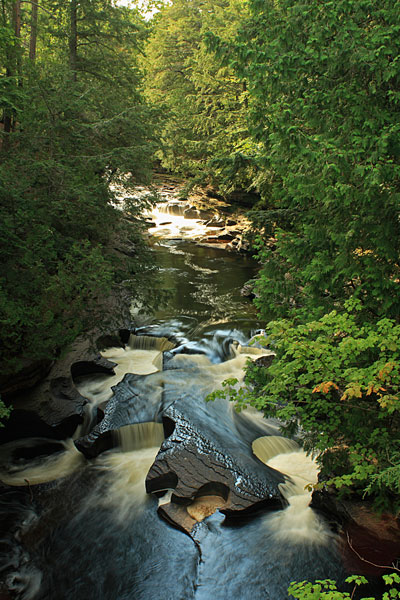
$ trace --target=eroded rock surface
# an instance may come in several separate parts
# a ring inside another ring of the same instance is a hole
[[[84,374],[95,373],[112,374],[115,364],[103,358],[90,348],[87,340],[77,345],[66,358],[55,363],[45,379],[31,390],[14,396],[11,400],[13,407],[10,418],[5,422],[5,427],[0,430],[0,444],[17,439],[27,437],[46,437],[52,439],[64,439],[71,436],[77,427],[83,420],[87,401],[77,390],[74,383],[74,378]]]
[[[88,458],[92,458],[116,445],[114,434],[120,429],[128,425],[150,422],[161,422],[162,388],[160,384],[160,375],[156,374],[147,376],[141,376],[130,374],[125,376],[124,380],[114,388],[114,394],[102,409],[103,413],[100,421],[88,434],[75,442],[76,447]]]
[[[227,514],[252,510],[257,506],[264,505],[270,508],[281,508],[285,503],[277,486],[285,480],[283,475],[261,463],[252,453],[251,444],[258,436],[276,433],[274,429],[246,414],[238,415],[227,400],[220,399],[207,403],[203,400],[204,382],[199,382],[199,376],[194,367],[191,373],[186,371],[186,387],[184,397],[179,398],[181,372],[178,368],[171,373],[171,381],[165,383],[163,398],[163,409],[164,430],[169,435],[162,445],[146,479],[147,492],[158,492],[173,487],[172,505],[162,505],[159,510],[164,517],[186,531],[190,531],[196,521],[185,508],[203,496],[215,495],[221,498],[221,510]],[[184,505],[180,509],[176,505]]]
[[[215,487],[216,492],[225,488],[228,497],[226,511],[241,510],[247,509],[253,504],[264,501],[268,504],[273,504],[280,507],[284,503],[277,485],[284,482],[284,477],[279,473],[265,466],[252,454],[251,447],[239,437],[238,433],[223,424],[219,430],[215,426],[210,430],[207,423],[201,424],[201,417],[192,419],[181,412],[177,406],[170,406],[164,413],[164,417],[175,425],[173,432],[164,442],[156,459],[147,476],[146,485],[147,491],[152,492],[165,488],[163,481],[171,472],[176,474],[178,481],[174,489],[174,497],[179,501],[190,501],[200,495],[205,485],[209,486],[207,491],[212,493],[211,487]]]

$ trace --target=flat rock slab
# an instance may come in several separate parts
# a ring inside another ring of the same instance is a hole
[[[181,529],[190,532],[196,521],[190,515],[190,511],[180,509],[177,505],[188,507],[200,497],[211,495],[219,496],[223,500],[220,510],[226,514],[242,513],[254,510],[262,505],[271,509],[283,507],[286,503],[281,494],[278,486],[285,481],[285,476],[261,463],[252,453],[251,442],[258,437],[270,433],[267,425],[252,423],[250,417],[238,415],[227,400],[219,399],[210,403],[205,403],[195,385],[187,386],[184,399],[176,398],[177,391],[174,385],[166,383],[164,391],[164,404],[167,408],[163,412],[164,430],[172,432],[163,443],[146,479],[146,490],[150,493],[172,488],[173,492],[171,504],[162,505],[158,511],[169,521],[173,522]],[[178,385],[179,381],[179,371],[173,371]],[[190,377],[186,371],[186,377],[190,382]]]

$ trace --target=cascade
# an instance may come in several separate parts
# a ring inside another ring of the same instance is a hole
[[[141,423],[125,426],[118,429],[115,433],[116,439],[120,447],[122,452],[131,452],[135,450],[139,450],[161,446],[164,439],[163,425],[159,423],[150,422],[148,423]]]
[[[115,370],[115,375],[97,375],[80,377],[75,382],[76,387],[82,396],[88,399],[91,404],[91,410],[110,399],[112,392],[112,388],[118,384],[124,378],[127,373],[132,373],[140,375],[146,375],[162,370],[162,352],[173,348],[175,345],[165,338],[131,334],[127,346],[123,348],[122,347],[105,349],[101,352],[101,356],[116,364]]]
[[[145,486],[145,478],[159,449],[159,445],[137,447],[130,450],[123,448],[121,452],[110,452],[100,456],[96,462],[96,467],[104,475],[106,482],[102,482],[101,494],[97,488],[82,509],[95,506],[103,507],[110,510],[113,519],[122,524],[132,519],[132,515],[142,508],[149,498]],[[135,440],[135,445],[139,440]]]
[[[294,440],[285,438],[281,436],[272,436],[264,436],[253,441],[252,446],[253,453],[264,463],[267,464],[274,457],[281,454],[292,453],[300,448]]]
[[[311,500],[312,485],[318,482],[318,467],[315,461],[302,450],[275,455],[265,463],[289,476],[288,481],[279,486],[288,503],[288,507],[279,513],[272,516],[269,521],[269,527],[273,530],[275,538],[285,541],[300,542],[304,540],[320,544],[334,543],[335,537],[324,522],[309,505]]]
[[[166,202],[158,204],[156,210],[160,211],[158,213],[172,215],[183,217],[185,216],[185,212],[191,207],[187,203],[182,201],[176,200],[170,200]]]

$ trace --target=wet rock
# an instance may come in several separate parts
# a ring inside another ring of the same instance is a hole
[[[240,239],[238,242],[237,249],[238,251],[242,251],[246,252],[250,251],[250,243],[246,240]]]
[[[64,378],[60,377],[51,381],[50,385],[51,395],[51,401],[44,403],[39,407],[38,416],[48,425],[54,428],[68,428],[72,430],[71,435],[78,424],[82,422],[86,405],[88,401],[78,392],[70,378]]]
[[[198,218],[205,221],[212,219],[214,217],[214,213],[212,210],[208,209],[201,208],[199,209],[198,210]]]
[[[254,292],[254,283],[252,282],[247,282],[242,288],[240,292],[241,296],[251,299],[251,300],[255,298],[257,296]]]
[[[71,436],[79,424],[83,422],[83,418],[85,411],[86,399],[82,397],[76,389],[71,378],[58,378],[50,382],[50,392],[48,397],[38,404],[25,408],[20,407],[13,410],[5,428],[0,433],[0,444],[24,437],[46,437],[52,439],[64,439]]]
[[[228,243],[233,240],[232,239],[229,235],[221,234],[222,235],[214,236],[210,236],[201,240],[202,242],[210,244],[221,243]]]
[[[166,520],[186,533],[191,535],[196,525],[219,510],[224,509],[227,504],[227,498],[214,493],[213,495],[207,494],[198,497],[188,505],[179,504],[175,502],[171,502],[159,505],[158,513]]]
[[[259,357],[254,361],[257,366],[260,366],[266,368],[270,367],[275,357],[275,353],[271,353],[271,354]]]
[[[192,207],[188,208],[184,211],[184,216],[189,219],[198,219],[200,218],[200,214],[198,210],[196,208]]]
[[[206,222],[206,225],[215,228],[225,228],[225,224],[224,220],[214,218]]]
[[[182,531],[190,535],[193,530],[193,528],[197,525],[198,521],[191,516],[188,512],[186,506],[185,506],[170,502],[170,503],[161,505],[158,509],[158,513],[169,523],[176,527]]]
[[[73,379],[77,378],[81,376],[93,374],[97,373],[101,373],[110,375],[114,374],[114,368],[116,364],[104,358],[100,354],[91,360],[83,360],[75,362],[71,365],[71,375]]]
[[[16,394],[31,389],[47,376],[54,361],[42,359],[44,360],[30,361],[27,360],[24,367],[14,375],[0,376],[0,393],[4,401],[12,397]]]
[[[235,234],[226,230],[225,230],[218,235],[216,237],[219,241],[229,242],[235,239]]]
[[[10,417],[5,423],[5,427],[0,429],[0,444],[22,438],[33,437],[46,437],[50,439],[65,439],[73,434],[78,424],[82,424],[87,400],[80,395],[75,386],[73,380],[79,376],[94,373],[101,373],[112,374],[115,365],[94,352],[89,345],[89,341],[77,342],[74,349],[63,359],[54,364],[46,378],[28,392],[14,396],[11,399],[13,407]]]
[[[242,234],[242,232],[236,229],[228,228],[230,229],[227,229],[231,235],[235,237],[235,238],[241,236]]]
[[[158,492],[167,488],[173,488],[172,502],[176,504],[190,504],[194,500],[204,495],[217,495],[225,499],[223,513],[230,514],[251,511],[262,504],[270,508],[281,508],[285,503],[277,486],[286,479],[283,475],[261,463],[252,453],[250,439],[255,439],[259,434],[259,426],[254,427],[257,431],[248,430],[249,439],[243,439],[228,402],[221,400],[206,404],[201,401],[189,397],[191,392],[185,394],[185,400],[173,402],[163,413],[163,419],[168,419],[170,435],[163,443],[146,479],[146,489],[149,493]],[[179,511],[162,508],[163,513],[167,510],[169,520],[175,519],[180,528],[187,529],[187,517],[178,518]],[[172,390],[166,390],[165,397],[172,395]],[[168,401],[164,398],[164,404],[168,405]],[[267,427],[262,429],[266,435]]]
[[[129,330],[121,330],[119,335],[115,334],[108,334],[100,336],[96,342],[96,345],[99,351],[106,350],[104,349],[115,347],[119,347],[123,348],[128,340],[130,334]],[[127,331],[128,335],[125,342],[122,339],[125,331]]]

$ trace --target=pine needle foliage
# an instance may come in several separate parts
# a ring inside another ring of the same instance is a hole
[[[263,265],[258,288],[258,307],[264,315],[286,316],[291,313],[319,316],[343,303],[346,298],[353,296],[361,300],[367,316],[399,319],[400,189],[400,95],[400,47],[398,2],[393,0],[377,3],[372,0],[345,0],[318,2],[311,0],[249,0],[250,16],[244,21],[236,42],[227,47],[219,45],[219,54],[232,65],[246,82],[249,94],[250,130],[259,150],[258,165],[264,174],[262,191],[264,203],[254,218],[260,236],[258,252]],[[265,243],[273,235],[273,243]]]

